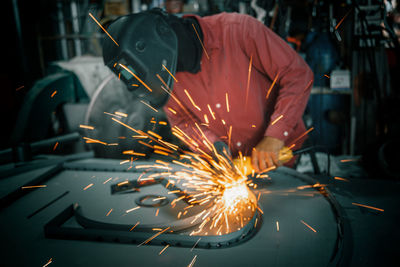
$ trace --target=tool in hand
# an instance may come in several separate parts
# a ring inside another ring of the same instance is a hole
[[[289,162],[293,157],[293,156],[307,152],[314,148],[313,146],[300,149],[293,151],[288,147],[285,146],[280,150],[279,155],[279,161],[283,163],[283,164]],[[248,175],[252,173],[253,169],[251,161],[251,157],[243,157],[243,159],[239,158],[233,159],[233,163],[243,174]]]

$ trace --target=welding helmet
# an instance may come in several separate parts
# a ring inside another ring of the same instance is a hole
[[[153,9],[145,12],[123,16],[111,23],[107,30],[110,35],[115,39],[116,43],[106,35],[103,44],[103,59],[105,64],[126,84],[128,89],[133,92],[136,96],[148,102],[156,108],[162,107],[167,102],[169,95],[166,90],[172,90],[173,82],[173,78],[168,72],[175,73],[177,64],[178,50],[178,44],[177,37],[170,24],[170,15],[160,9]]]

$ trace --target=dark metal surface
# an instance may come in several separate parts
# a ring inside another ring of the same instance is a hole
[[[255,195],[262,193],[259,203],[264,213],[257,223],[256,231],[246,232],[245,236],[236,231],[231,233],[237,237],[227,236],[202,237],[194,250],[190,249],[199,238],[176,234],[157,237],[151,244],[137,247],[138,243],[151,236],[150,227],[172,225],[182,229],[190,227],[189,221],[176,219],[176,212],[187,204],[181,201],[177,211],[173,211],[169,205],[158,207],[143,207],[129,213],[125,211],[136,206],[135,200],[141,196],[154,195],[166,196],[170,200],[178,197],[167,193],[162,183],[140,188],[140,192],[121,194],[111,194],[111,185],[125,181],[137,179],[141,174],[138,169],[130,168],[129,164],[120,165],[119,161],[100,159],[88,159],[66,164],[64,169],[48,181],[46,188],[40,188],[26,195],[1,211],[0,229],[2,237],[2,249],[8,252],[3,262],[9,265],[43,265],[51,258],[59,266],[187,266],[196,254],[197,256],[196,266],[296,266],[326,266],[330,264],[342,263],[344,245],[337,243],[352,236],[339,237],[349,233],[342,229],[330,201],[324,193],[311,188],[308,192],[293,193],[294,188],[316,182],[311,178],[285,168],[270,173],[271,180],[259,179],[257,190],[253,191]],[[137,221],[141,221],[142,229],[138,228],[138,237],[128,231],[118,230],[117,224],[132,227]],[[316,234],[302,224],[301,219],[316,229]],[[45,237],[44,227],[49,221],[45,235],[69,240],[49,239]],[[172,245],[162,254],[157,255],[166,244]],[[26,257],[17,257],[21,249],[26,251]],[[140,161],[133,164],[151,164],[153,161]],[[75,210],[70,206],[77,202],[80,208]],[[276,228],[277,220],[280,226],[279,233]],[[28,216],[37,210],[41,210],[33,216]],[[248,227],[254,225],[255,221],[250,221]],[[18,244],[19,250],[11,249]],[[225,248],[215,250],[206,248]],[[125,168],[125,172],[121,171],[121,166]],[[154,216],[158,208],[159,214]],[[174,166],[177,170],[181,166]]]

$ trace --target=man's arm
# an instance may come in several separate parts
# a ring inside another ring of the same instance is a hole
[[[278,159],[279,150],[283,147],[285,142],[290,135],[294,127],[301,121],[304,110],[308,100],[312,85],[313,79],[313,74],[311,70],[300,56],[276,34],[255,19],[249,16],[243,16],[242,31],[238,37],[245,52],[248,56],[253,58],[253,67],[265,74],[269,77],[271,81],[276,80],[276,85],[270,90],[278,90],[276,102],[273,112],[270,117],[270,123],[265,132],[264,137],[258,144],[253,151],[252,156],[253,167],[258,171],[276,165],[281,165]]]

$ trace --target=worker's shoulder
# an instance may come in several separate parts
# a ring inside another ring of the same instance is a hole
[[[249,15],[236,13],[229,13],[223,12],[218,14],[204,17],[202,18],[209,23],[213,24],[214,23],[225,25],[239,25],[243,23],[248,23],[257,22],[257,20]]]

